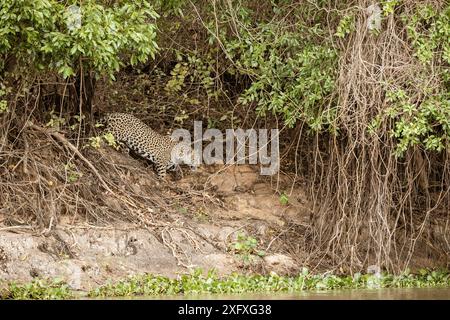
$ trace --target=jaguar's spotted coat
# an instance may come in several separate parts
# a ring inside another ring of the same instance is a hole
[[[128,148],[132,150],[142,157],[151,161],[155,166],[158,175],[161,179],[165,178],[167,170],[174,170],[178,168],[178,164],[191,157],[191,147],[185,144],[180,144],[169,136],[160,134],[152,129],[139,119],[130,114],[122,113],[110,113],[103,118],[106,123],[105,132],[109,132],[114,136],[115,140],[126,144]],[[172,152],[176,145],[178,148],[174,159],[172,159]]]

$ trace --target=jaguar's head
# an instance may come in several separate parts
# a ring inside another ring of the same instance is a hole
[[[171,157],[171,162],[177,165],[179,165],[184,164],[189,166],[191,170],[195,170],[198,168],[197,167],[194,160],[194,153],[190,143],[189,143],[183,141],[179,142],[174,142],[174,147],[172,148]]]

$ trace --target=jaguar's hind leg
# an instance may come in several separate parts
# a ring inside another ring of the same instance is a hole
[[[168,167],[167,170],[169,170],[173,171],[177,181],[184,178],[183,171],[179,164],[175,164]]]

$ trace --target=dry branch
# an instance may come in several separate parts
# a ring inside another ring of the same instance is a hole
[[[112,194],[115,194],[109,187],[100,174],[93,164],[85,157],[81,153],[75,146],[66,139],[63,135],[56,131],[47,129],[34,124],[32,122],[28,122],[26,126],[35,130],[51,136],[60,142],[68,149],[75,153],[92,171],[97,177],[105,189]]]

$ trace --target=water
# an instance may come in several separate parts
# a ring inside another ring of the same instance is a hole
[[[269,294],[261,293],[237,295],[184,295],[162,296],[147,296],[119,297],[119,299],[155,299],[178,300],[190,299],[191,300],[212,300],[216,299],[231,300],[275,300],[279,299],[286,300],[450,300],[450,288],[397,288],[393,289],[365,289],[343,290],[317,291],[309,291],[285,294],[267,293]]]

